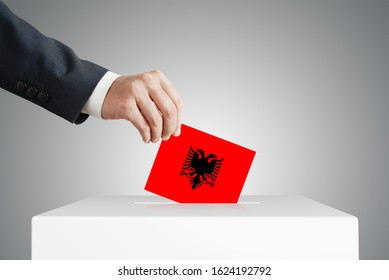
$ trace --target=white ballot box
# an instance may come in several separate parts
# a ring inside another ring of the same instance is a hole
[[[178,204],[156,196],[98,196],[82,200],[33,217],[32,222],[32,259],[250,259],[359,259],[358,238],[358,218],[306,198],[297,196],[251,196],[241,197],[238,204]]]

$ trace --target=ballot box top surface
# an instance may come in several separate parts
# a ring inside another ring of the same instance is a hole
[[[229,217],[233,216],[242,217],[246,216],[249,217],[257,216],[262,217],[307,217],[311,216],[332,217],[351,217],[350,215],[341,211],[301,196],[241,196],[237,204],[181,204],[156,196],[93,196],[41,214],[35,217],[125,217],[178,217],[182,216],[199,217]]]

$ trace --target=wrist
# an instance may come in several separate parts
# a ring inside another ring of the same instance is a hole
[[[82,110],[82,113],[88,114],[98,118],[103,118],[102,113],[102,108],[104,100],[112,84],[120,75],[117,74],[112,72],[108,71],[101,79],[98,83],[95,88]]]

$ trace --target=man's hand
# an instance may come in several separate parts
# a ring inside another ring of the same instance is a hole
[[[155,143],[161,138],[165,140],[169,139],[171,135],[176,136],[180,135],[181,125],[181,110],[183,105],[181,98],[170,81],[164,75],[161,71],[155,70],[143,74],[128,76],[120,76],[113,82],[103,102],[101,114],[103,119],[124,119],[129,121],[137,128],[145,143],[151,142]]]

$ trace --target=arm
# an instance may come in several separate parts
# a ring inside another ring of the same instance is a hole
[[[156,142],[161,138],[167,140],[172,135],[176,136],[180,135],[182,101],[179,95],[171,83],[161,71],[152,71],[138,75],[124,76],[117,76],[106,69],[93,63],[79,59],[70,48],[55,40],[44,36],[32,26],[16,16],[0,0],[0,87],[5,89],[46,109],[73,123],[79,124],[86,120],[89,114],[106,119],[124,119],[130,121],[138,130],[144,142]]]
[[[73,123],[80,124],[89,116],[80,112],[89,98],[97,84],[107,71],[106,69],[93,63],[79,59],[70,48],[59,42],[43,35],[33,27],[12,13],[4,4],[0,1],[0,87],[34,103]]]

